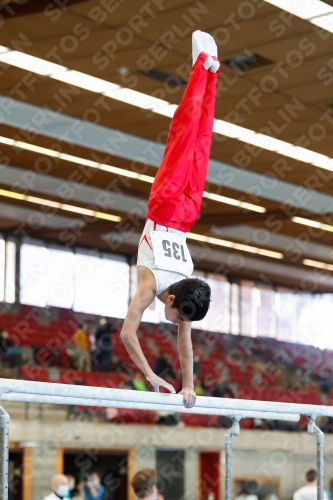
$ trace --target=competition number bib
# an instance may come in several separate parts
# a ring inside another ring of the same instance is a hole
[[[176,233],[161,231],[151,231],[150,233],[152,242],[155,260],[155,267],[159,269],[171,271],[190,277],[193,271],[193,264],[191,256],[186,243],[186,240]]]

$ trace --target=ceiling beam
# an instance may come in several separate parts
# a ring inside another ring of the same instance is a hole
[[[29,1],[21,4],[14,1],[1,5],[1,17],[5,19],[9,19],[26,16],[34,14],[43,13],[46,8],[51,5],[52,8],[52,3],[50,0],[37,0],[33,1]],[[64,10],[74,5],[74,4],[86,2],[88,0],[69,0],[63,3],[57,1],[55,6],[53,8]]]
[[[81,228],[85,226],[84,220],[74,219],[71,217],[49,213],[43,213],[39,210],[29,208],[12,204],[0,202],[0,210],[1,218],[8,220],[27,223],[29,228],[33,231],[37,231],[40,229],[48,228],[54,230],[59,230],[71,227],[72,228]]]
[[[96,206],[101,210],[113,210],[126,213],[140,210],[144,219],[147,208],[147,201],[136,197],[118,193],[112,191],[65,179],[59,178],[49,175],[40,174],[17,167],[6,165],[0,165],[0,184],[13,188],[19,192],[29,190],[49,196],[59,198],[61,202],[65,203],[78,202],[86,205],[92,205]]]
[[[259,213],[247,211],[242,213],[216,214],[211,214],[201,215],[196,224],[196,227],[209,225],[230,226],[247,223],[248,224],[260,222],[264,222],[268,220],[290,220],[293,215],[283,210],[269,210],[264,213]],[[307,218],[312,217],[312,219],[317,219],[310,211],[299,210],[296,216]]]
[[[330,246],[311,240],[304,235],[302,237],[287,235],[280,232],[271,231],[264,227],[255,227],[244,224],[235,226],[218,226],[213,229],[212,233],[221,238],[231,239],[235,241],[257,246],[261,245],[278,251],[282,251],[287,257],[291,258],[293,262],[298,263],[305,257],[324,262],[331,263],[333,259],[330,253]]]
[[[212,225],[225,226],[229,226],[240,224],[255,222],[264,222],[269,217],[273,216],[279,219],[289,219],[289,217],[286,213],[281,210],[272,210],[264,213],[248,212],[223,214],[224,213],[214,214],[201,215],[196,224],[196,227],[203,226]]]

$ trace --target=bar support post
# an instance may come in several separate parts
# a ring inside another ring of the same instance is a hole
[[[232,500],[232,437],[239,435],[240,429],[239,422],[240,418],[232,417],[232,426],[229,430],[225,435],[225,469],[226,467],[225,476],[225,500]]]
[[[8,472],[9,450],[9,429],[10,419],[8,413],[0,405],[0,500],[8,500]]]
[[[309,434],[316,436],[317,454],[317,475],[318,473],[317,482],[317,500],[324,500],[324,434],[317,426],[315,422],[316,416],[314,415],[308,415],[307,417],[309,421],[308,424],[308,430]]]

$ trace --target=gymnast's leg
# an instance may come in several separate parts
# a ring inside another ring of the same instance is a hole
[[[210,35],[196,31],[193,35],[193,54],[194,64],[182,100],[173,117],[162,162],[153,184],[149,200],[147,217],[164,226],[172,227],[185,232],[189,230],[189,214],[188,195],[192,190],[193,181],[195,176],[192,172],[195,158],[208,160],[210,146],[204,138],[211,137],[212,131],[212,124],[209,120],[214,112],[214,105],[215,93],[211,91],[217,79],[215,72],[219,69],[219,64],[214,54],[210,55],[205,52],[205,48],[210,51],[217,53],[215,43]],[[204,184],[208,165],[203,164],[198,181],[199,188],[194,189],[197,194]],[[190,200],[192,219],[196,219],[198,212],[194,216],[193,205]],[[201,201],[194,204],[195,210],[200,210]],[[206,145],[206,155],[201,155],[204,145]],[[209,127],[206,133],[203,129],[207,123]],[[210,106],[210,110],[205,110],[206,106]]]
[[[212,72],[208,72],[208,76],[198,131],[196,140],[193,160],[193,164],[191,168],[188,183],[184,192],[188,210],[186,219],[189,229],[196,221],[201,208],[202,197],[206,180],[209,160],[211,143],[213,127],[216,89],[217,74]]]

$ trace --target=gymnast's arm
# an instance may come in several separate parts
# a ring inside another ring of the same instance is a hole
[[[196,400],[196,395],[194,391],[193,376],[193,352],[191,336],[191,322],[185,321],[178,325],[178,338],[177,343],[182,373],[182,391],[179,393],[183,395],[185,406],[189,408],[194,407]]]
[[[157,392],[160,385],[172,392],[173,394],[175,391],[173,387],[155,374],[150,367],[142,350],[137,335],[137,331],[145,309],[153,302],[155,295],[154,285],[150,279],[139,279],[139,284],[138,289],[130,304],[123,326],[120,336],[125,345],[130,357],[152,385]]]

